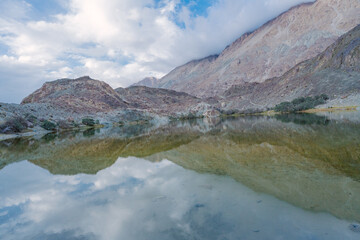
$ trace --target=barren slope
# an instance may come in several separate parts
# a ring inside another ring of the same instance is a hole
[[[351,95],[360,95],[360,24],[354,29],[340,37],[337,41],[316,57],[303,62],[299,64],[280,77],[270,79],[262,83],[248,83],[234,86],[225,92],[224,96],[227,108],[237,108],[237,109],[274,107],[274,105],[284,101],[290,101],[298,97],[313,96],[323,94],[327,94],[332,99],[344,99]],[[360,101],[355,105],[360,105]]]
[[[182,111],[187,108],[197,104],[201,102],[200,99],[183,92],[177,92],[173,90],[152,88],[143,86],[133,86],[128,88],[118,88],[114,90],[119,94],[119,96],[127,102],[129,102],[130,106],[135,108],[155,110],[157,109],[163,112],[173,112]]]
[[[197,96],[206,97],[219,95],[232,86],[245,82],[263,82],[267,79],[281,76],[296,64],[313,57],[322,52],[340,36],[353,28],[360,23],[360,0],[319,0],[314,3],[303,4],[293,8],[251,33],[244,35],[229,46],[218,56],[212,56],[201,60],[193,61],[177,68],[161,79],[156,87],[167,88],[188,93]]]
[[[92,79],[88,77],[83,77],[75,79],[62,79],[46,83],[39,89],[27,97],[22,102],[22,104],[35,103],[48,103],[55,107],[59,107],[71,111],[75,111],[80,113],[85,112],[104,112],[113,110],[119,108],[124,108],[128,106],[110,86],[104,82]]]

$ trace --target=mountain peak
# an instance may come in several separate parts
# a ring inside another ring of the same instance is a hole
[[[147,77],[145,78],[140,81],[136,83],[131,85],[130,87],[135,86],[140,86],[153,87],[157,85],[159,79],[155,77]]]

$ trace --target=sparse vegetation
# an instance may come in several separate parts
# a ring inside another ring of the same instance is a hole
[[[240,110],[236,109],[222,110],[221,112],[223,116],[223,117],[230,116],[250,115],[254,115],[259,114],[265,111],[263,109],[259,109],[249,108],[250,109]]]
[[[240,111],[236,109],[230,109],[226,110],[222,110],[221,113],[224,115],[233,115],[240,114]]]
[[[71,123],[74,128],[78,128],[81,126],[79,124],[74,121],[71,122]]]
[[[55,138],[56,140],[57,134],[55,133],[49,133],[45,135],[41,138],[46,142],[49,142],[54,140]]]
[[[25,117],[27,121],[33,124],[36,124],[38,121],[37,117],[33,115],[29,114],[26,114]]]
[[[188,120],[192,119],[201,118],[195,114],[191,112],[187,113],[189,114],[183,114],[178,118],[181,120]]]
[[[67,121],[63,120],[59,120],[57,123],[57,126],[62,129],[71,129],[73,126],[73,124],[72,124]]]
[[[82,119],[82,123],[87,126],[91,126],[91,127],[95,125],[95,120],[90,118],[84,118],[86,119]]]
[[[287,113],[302,111],[306,110],[311,109],[319,105],[326,103],[326,101],[330,98],[325,94],[323,94],[318,96],[312,97],[303,97],[297,98],[290,102],[283,102],[275,106],[274,110],[277,112],[289,112]]]
[[[10,119],[0,126],[0,132],[5,134],[16,133],[22,132],[24,130],[28,128],[28,126],[27,122],[24,118],[20,117],[15,117],[11,119]]]
[[[56,124],[50,121],[46,120],[41,124],[41,127],[45,129],[45,130],[52,131],[56,129]]]

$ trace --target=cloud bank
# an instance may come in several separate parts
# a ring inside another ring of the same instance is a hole
[[[106,4],[100,0],[52,0],[45,3],[33,0],[4,0],[0,4],[0,102],[20,102],[22,98],[41,86],[43,82],[68,77],[73,78],[85,75],[107,82],[113,87],[125,87],[147,76],[161,77],[177,66],[193,59],[205,57],[211,54],[219,53],[222,49],[244,33],[253,30],[291,7],[300,3],[310,1],[298,0],[220,0],[206,1],[172,0],[107,0]]]

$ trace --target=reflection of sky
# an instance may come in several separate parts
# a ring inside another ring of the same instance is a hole
[[[328,214],[307,212],[267,195],[257,193],[226,177],[202,174],[187,170],[167,161],[153,163],[132,157],[127,159],[121,158],[111,167],[101,171],[96,175],[54,176],[42,169],[25,161],[8,166],[0,171],[0,239],[34,239],[38,240],[47,239],[99,239],[103,240],[120,239],[359,239],[359,234],[349,230],[349,223],[338,219]]]

